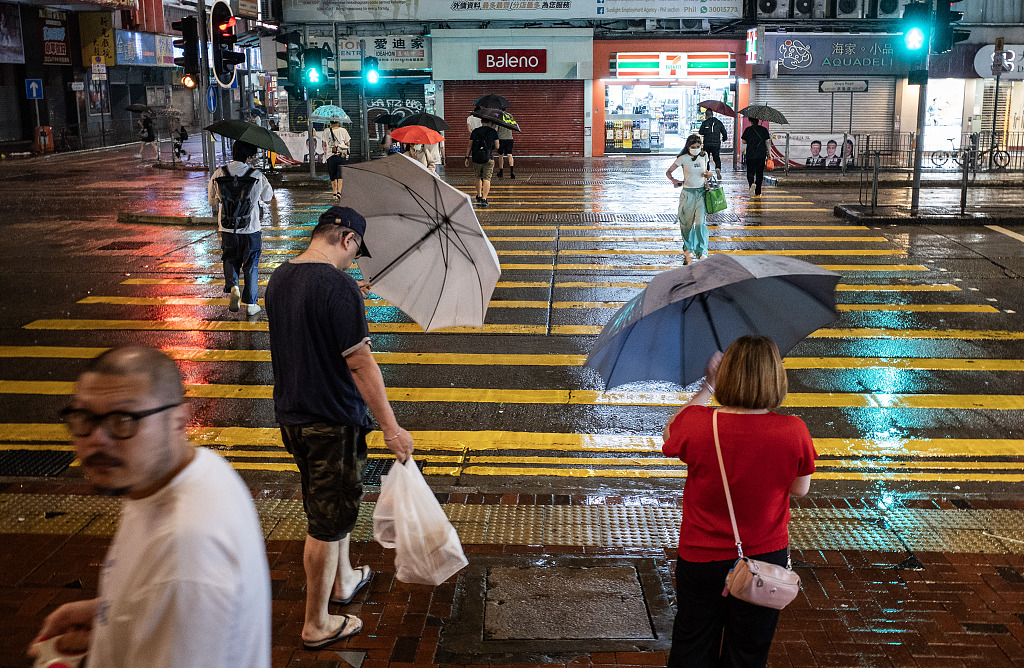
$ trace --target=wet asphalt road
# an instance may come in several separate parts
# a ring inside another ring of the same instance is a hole
[[[419,454],[434,485],[477,488],[483,491],[679,489],[685,469],[660,455],[660,432],[687,389],[664,384],[634,384],[603,394],[599,377],[581,365],[600,328],[653,274],[682,263],[674,213],[678,194],[663,177],[669,157],[518,160],[516,180],[494,180],[490,207],[478,216],[499,253],[504,270],[482,333],[416,333],[403,313],[377,300],[367,304],[375,345],[400,423],[416,435]],[[712,223],[711,252],[787,253],[840,272],[840,319],[789,353],[790,398],[784,409],[806,419],[821,457],[814,490],[830,493],[1005,497],[1024,479],[1024,371],[1021,278],[1024,273],[1024,239],[984,227],[909,226],[859,227],[832,218],[833,204],[856,200],[856,192],[819,187],[766,188],[762,201],[750,201],[742,175],[726,171],[725,185],[731,208]],[[0,164],[0,214],[4,259],[0,268],[0,450],[67,448],[56,416],[83,361],[104,347],[129,343],[159,346],[180,359],[194,408],[194,440],[220,449],[256,485],[295,485],[290,460],[277,441],[269,392],[272,383],[264,312],[251,319],[227,312],[219,279],[218,241],[212,228],[120,224],[119,211],[207,215],[204,173],[153,170],[124,150]],[[329,203],[327,184],[280,187],[264,232],[263,274],[304,246],[309,225]],[[445,179],[469,192],[469,172],[451,169]],[[378,432],[371,440],[371,457],[386,454]],[[926,196],[943,203],[955,193],[937,190]],[[992,202],[1020,195],[999,190]]]

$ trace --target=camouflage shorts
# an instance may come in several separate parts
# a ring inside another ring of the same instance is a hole
[[[281,426],[284,447],[292,454],[300,472],[304,508],[308,521],[308,534],[319,541],[330,542],[341,540],[350,533],[356,524],[363,487],[363,477],[367,461],[366,430],[359,427],[341,426],[320,423],[304,426]]]

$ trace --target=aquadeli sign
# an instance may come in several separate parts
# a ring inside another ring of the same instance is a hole
[[[546,73],[547,69],[546,54],[546,49],[478,49],[478,73],[530,74],[535,73]]]

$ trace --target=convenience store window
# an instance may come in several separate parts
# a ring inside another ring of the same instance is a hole
[[[698,129],[704,118],[704,110],[697,107],[699,102],[710,99],[721,100],[735,108],[735,93],[729,89],[731,80],[723,78],[703,81],[676,81],[659,83],[609,84],[605,86],[606,114],[606,152],[647,152],[676,154],[681,150],[687,137]],[[733,144],[733,118],[719,115],[730,137],[723,145],[723,151],[731,151]]]

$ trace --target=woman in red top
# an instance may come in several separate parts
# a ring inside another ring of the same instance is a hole
[[[784,566],[788,555],[789,495],[802,496],[808,491],[816,455],[808,429],[800,418],[773,413],[786,396],[788,385],[782,361],[774,341],[765,337],[743,336],[710,361],[702,387],[669,422],[664,431],[663,454],[678,457],[688,465],[676,574],[678,606],[668,667],[765,667],[779,612],[723,595],[725,576],[738,558],[712,433],[713,409],[704,405],[713,395],[721,405],[718,425],[722,451],[745,555]]]

